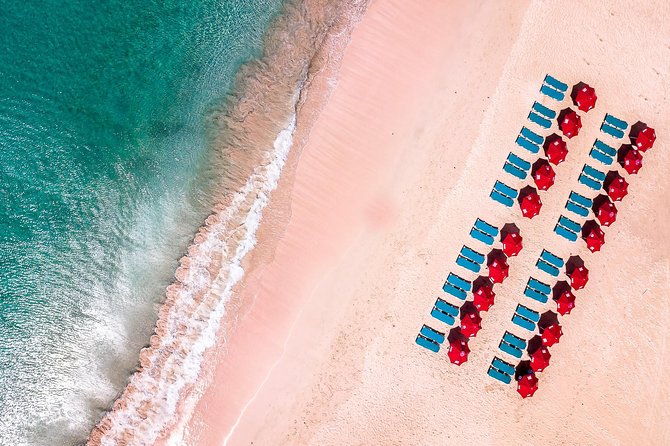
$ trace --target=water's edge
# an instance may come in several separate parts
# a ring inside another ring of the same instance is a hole
[[[244,275],[243,261],[256,244],[256,232],[272,192],[276,188],[290,151],[299,151],[320,108],[303,109],[314,77],[334,74],[353,27],[364,13],[369,0],[355,0],[345,4],[331,4],[326,0],[301,0],[288,3],[267,34],[263,56],[240,68],[234,92],[212,122],[216,145],[215,155],[210,164],[222,179],[219,188],[221,196],[219,203],[195,236],[175,275],[175,281],[169,286],[149,345],[140,352],[138,369],[129,379],[127,387],[91,433],[87,445],[106,445],[127,444],[148,445],[167,440],[175,426],[183,424],[198,394],[192,390],[201,375],[203,355],[215,342],[222,318],[231,310],[228,305],[235,286]],[[329,94],[325,90],[309,100],[324,102]]]

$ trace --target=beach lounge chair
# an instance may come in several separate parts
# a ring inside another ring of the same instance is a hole
[[[518,304],[514,314],[512,318],[512,322],[521,327],[529,331],[534,331],[536,326],[535,324],[539,321],[540,315],[536,312],[520,304]]]
[[[544,294],[549,294],[551,291],[551,287],[548,285],[530,276],[527,286]]]
[[[567,84],[564,83],[547,74],[544,79],[540,91],[541,93],[549,97],[558,101],[562,101],[563,100],[568,87]]]
[[[524,171],[528,171],[531,167],[531,163],[511,152],[510,152],[507,157],[507,161]]]
[[[472,285],[470,281],[466,280],[459,276],[453,273],[450,273],[447,278],[447,282],[467,292],[471,291]]]
[[[537,301],[541,303],[546,303],[548,300],[548,295],[552,289],[548,285],[541,282],[531,277],[528,282],[524,292],[526,296]]]
[[[491,366],[490,366],[488,370],[488,375],[497,380],[505,384],[510,384],[511,382],[511,376],[503,373]]]
[[[623,130],[617,129],[617,128],[607,124],[608,123],[603,122],[600,129],[603,133],[607,134],[615,138],[619,139],[623,138],[624,134]]]
[[[554,227],[554,232],[558,235],[572,242],[575,242],[578,238],[578,234],[573,232],[558,224]]]
[[[531,164],[527,161],[510,152],[507,158],[503,168],[506,172],[522,180],[526,178],[529,170],[530,170]]]
[[[521,131],[516,140],[516,144],[534,154],[536,154],[539,152],[540,148],[544,141],[543,137],[530,130],[524,126]]]
[[[481,266],[484,262],[485,258],[483,254],[477,252],[466,246],[463,246],[457,258],[456,263],[461,266],[475,273],[480,271]]]
[[[536,263],[536,267],[542,271],[543,271],[552,276],[556,277],[559,273],[559,269],[552,265],[541,259],[537,259],[539,260]]]
[[[610,114],[606,114],[604,120],[605,123],[623,131],[625,131],[628,127],[628,123],[625,121],[615,117],[614,116]]]
[[[445,334],[436,330],[429,326],[424,324],[421,329],[420,332],[421,335],[438,343],[438,344],[442,344],[445,339]]]
[[[507,331],[506,331],[499,345],[499,349],[504,352],[509,354],[517,359],[521,358],[525,349],[527,344],[525,340],[522,339]]]
[[[443,286],[443,291],[461,300],[465,300],[467,296],[467,292],[471,290],[471,283],[462,278],[456,274],[450,273],[446,281]]]
[[[447,302],[442,299],[438,298],[435,303],[434,307],[431,311],[431,316],[440,321],[450,326],[454,324],[455,320],[459,314],[459,308],[454,305]]]
[[[589,165],[585,164],[579,177],[579,182],[597,191],[599,191],[602,187],[602,183],[605,178],[605,174]]]
[[[546,303],[548,300],[548,296],[533,289],[528,287],[525,288],[524,295],[525,295],[530,298],[541,303]]]
[[[436,353],[439,352],[440,348],[440,344],[437,343],[419,334],[416,338],[415,342],[420,346],[432,351]]]
[[[565,208],[571,212],[581,217],[587,217],[589,213],[589,210],[592,206],[592,200],[589,199],[573,191],[570,194],[567,202]]]
[[[585,174],[600,182],[604,181],[606,177],[606,174],[598,170],[587,164],[585,164],[582,171]]]
[[[527,173],[515,166],[506,161],[503,166],[503,170],[507,173],[522,180],[526,178],[527,177]]]
[[[492,245],[494,243],[495,239],[499,232],[498,228],[497,228],[478,218],[472,228],[471,227],[470,236],[488,245]]]
[[[520,327],[532,332],[535,330],[535,323],[517,314],[514,314],[512,318],[512,322]]]
[[[579,182],[596,191],[598,191],[602,188],[602,184],[583,174],[580,174],[579,178],[578,179]]]
[[[550,128],[551,126],[551,121],[534,112],[535,111],[531,111],[528,116],[528,120],[546,129]]]
[[[476,273],[480,271],[481,267],[480,265],[476,263],[471,260],[459,255],[456,260],[456,264],[466,269]]]
[[[564,265],[564,260],[549,251],[545,249],[544,248],[540,256],[541,259],[558,268],[562,268]]]
[[[559,218],[558,224],[573,232],[577,233],[581,232],[582,227],[576,222],[562,215]]]
[[[606,155],[610,157],[614,157],[618,154],[617,153],[616,149],[606,144],[598,139],[596,139],[593,147],[595,148]]]
[[[491,198],[500,203],[508,207],[513,207],[514,201],[518,195],[518,191],[503,183],[497,180],[490,195]]]
[[[610,165],[613,163],[614,159],[613,157],[610,157],[600,151],[594,147],[593,147],[589,153],[589,156],[594,159],[606,165]]]

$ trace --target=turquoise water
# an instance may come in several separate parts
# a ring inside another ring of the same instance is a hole
[[[153,330],[157,307],[181,257],[197,228],[211,209],[211,179],[203,175],[211,148],[208,139],[207,118],[230,90],[234,74],[242,62],[259,55],[264,31],[281,6],[281,0],[208,0],[196,2],[118,0],[96,3],[81,0],[20,2],[0,1],[0,257],[0,445],[66,445],[82,443],[101,413],[121,390],[136,363],[137,353]]]

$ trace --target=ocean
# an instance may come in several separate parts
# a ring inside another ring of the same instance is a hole
[[[281,0],[204,0],[200,2],[115,0],[93,3],[80,0],[20,2],[2,1],[0,17],[0,445],[73,445],[85,442],[91,429],[123,389],[130,374],[137,368],[138,351],[149,342],[167,286],[173,281],[178,262],[217,200],[215,189],[219,180],[210,162],[218,134],[212,122],[232,88],[241,64],[260,55],[265,31],[282,6]]]

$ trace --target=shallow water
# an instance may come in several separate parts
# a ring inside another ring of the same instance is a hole
[[[207,121],[229,92],[239,64],[259,54],[263,33],[281,5],[281,0],[248,0],[191,2],[115,1],[94,6],[82,0],[50,1],[34,2],[0,2],[0,172],[0,445],[64,445],[82,443],[98,418],[122,388],[154,326],[156,309],[195,230],[210,212],[213,203],[211,169],[205,168],[211,148]]]

